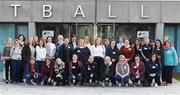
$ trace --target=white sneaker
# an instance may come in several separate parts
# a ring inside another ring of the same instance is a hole
[[[53,82],[53,86],[56,86],[57,84],[57,82]]]
[[[125,87],[128,87],[129,86],[127,82],[125,85]]]
[[[105,84],[103,81],[101,84],[104,88]]]
[[[31,79],[31,84],[32,84],[36,86],[37,84],[32,80]]]
[[[92,79],[90,79],[89,81],[90,85],[92,83]]]
[[[109,86],[111,87],[112,86],[112,82],[109,82]]]
[[[121,87],[121,83],[118,83],[118,86]]]
[[[156,87],[158,87],[158,84],[156,83],[153,85]]]
[[[75,84],[76,80],[73,80],[73,84]]]

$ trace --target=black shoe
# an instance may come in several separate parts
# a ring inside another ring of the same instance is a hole
[[[6,80],[5,83],[8,84],[9,82],[9,80]]]

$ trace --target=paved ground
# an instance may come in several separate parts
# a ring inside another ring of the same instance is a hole
[[[63,87],[43,86],[26,86],[22,84],[8,84],[8,85],[1,81],[0,82],[0,95],[180,95],[180,82],[174,80],[174,82],[172,86],[151,87],[146,87],[148,88],[142,87],[128,87],[124,88],[120,87],[68,87],[70,86]],[[2,80],[1,77],[0,79]]]

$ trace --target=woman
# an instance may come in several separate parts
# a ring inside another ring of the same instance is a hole
[[[24,69],[26,65],[29,61],[31,57],[35,57],[35,49],[33,45],[34,39],[33,41],[33,37],[29,37],[28,44],[25,44],[23,48],[22,49],[22,62],[20,70],[20,78],[19,76],[20,82],[23,82],[23,77]]]
[[[34,36],[33,40],[34,39],[33,45],[36,49],[36,47],[39,43],[38,42],[39,39],[38,36]]]
[[[97,64],[97,70],[98,78],[99,80],[100,72],[100,67],[103,62],[104,64],[104,59],[106,51],[104,46],[103,46],[101,42],[101,38],[98,37],[95,41],[95,43],[96,44],[92,45],[91,49],[91,53],[94,58],[94,60]]]
[[[82,64],[78,61],[78,58],[76,54],[74,54],[72,58],[72,62],[69,63],[69,81],[71,85],[78,85],[82,84],[83,76],[82,77],[83,72],[83,68]]]
[[[159,61],[160,61],[160,64],[162,62],[163,50],[162,43],[158,38],[155,43],[155,47],[153,53],[156,53]]]
[[[168,40],[166,43],[166,48],[164,50],[164,65],[163,63],[164,69],[164,74],[165,72],[164,76],[165,74],[164,79],[165,77],[164,81],[166,84],[167,85],[171,85],[172,84],[172,80],[174,67],[178,65],[178,59],[176,51],[174,47],[173,48],[171,44]]]
[[[88,36],[84,36],[84,46],[89,48],[90,49],[91,49],[91,45],[89,39],[89,37]]]
[[[25,36],[22,34],[21,33],[18,37],[18,39],[20,43],[21,47],[24,47],[25,43]]]
[[[90,84],[97,81],[97,66],[95,65],[97,65],[94,61],[94,57],[92,56],[90,56],[87,63],[85,64],[84,71],[85,77],[85,81],[90,83]]]
[[[142,47],[140,39],[136,39],[134,46],[134,55],[139,55],[141,59],[142,56],[141,53],[141,45]]]
[[[137,55],[135,57],[135,63],[134,61],[131,65],[131,69],[130,72],[131,70],[130,78],[135,86],[138,86],[143,84],[145,76],[145,66],[143,62],[141,62],[140,57],[141,56]]]
[[[117,47],[116,48],[116,44],[115,41],[111,41],[111,46],[107,49],[106,53],[107,54],[105,55],[110,57],[113,64],[116,64],[118,60],[120,52],[119,51]]]
[[[100,69],[100,81],[102,86],[104,86],[108,83],[109,86],[112,86],[112,84],[115,84],[115,77],[114,79],[115,73],[115,66],[114,65],[116,64],[112,64],[111,59],[109,56],[106,56],[105,59],[104,65],[103,63]]]
[[[110,43],[109,39],[104,39],[104,46],[106,49],[107,51],[107,47],[108,49],[110,47]]]
[[[115,78],[118,83],[118,85],[124,87],[124,86],[128,86],[129,78],[130,69],[129,65],[126,60],[124,55],[120,55],[119,60],[119,61],[116,65],[116,71]]]
[[[63,86],[64,84],[65,86],[65,75],[66,77],[65,70],[65,63],[59,58],[57,58],[55,62],[54,69],[54,86],[58,86],[61,81]]]
[[[14,46],[12,47],[10,51],[11,63],[11,71],[10,69],[11,73],[11,83],[17,82],[16,83],[19,81],[19,77],[20,67],[22,63],[22,59],[21,55],[22,51],[22,48],[20,43],[19,40],[16,39],[14,42]]]
[[[10,63],[11,65],[10,56],[10,52],[12,45],[12,39],[10,38],[8,38],[6,46],[4,47],[3,54],[3,58],[5,62],[5,75],[6,79],[6,83],[7,85],[10,80],[9,77],[9,73],[11,69]],[[10,75],[11,75],[11,74],[10,73]]]
[[[72,35],[71,40],[71,42],[69,43],[72,47],[73,51],[77,46],[77,40],[76,35]]]
[[[148,62],[150,60],[150,56],[153,52],[153,47],[150,43],[150,42],[149,38],[144,38],[144,45],[142,45],[141,49],[141,53],[143,60],[143,61],[146,66],[147,60]]]
[[[30,85],[28,84],[37,85],[39,82],[39,70],[38,65],[37,65],[34,57],[31,57],[29,62],[26,64],[25,69],[24,75],[25,79],[24,83],[25,81],[25,85]]]
[[[120,52],[121,55],[124,55],[128,62],[131,62],[133,60],[134,54],[134,48],[129,44],[129,40],[126,39],[124,42],[126,42],[123,44],[125,45],[121,47]]]
[[[39,45],[36,46],[36,61],[38,65],[39,71],[40,73],[42,65],[44,60],[45,60],[47,52],[46,48],[45,47],[45,42],[44,44],[43,40],[39,40]]]
[[[151,58],[147,65],[147,68],[148,80],[152,87],[153,86],[158,86],[159,85],[160,87],[161,84],[160,79],[161,65],[158,59],[158,55],[154,53],[151,55]],[[153,80],[155,80],[154,84],[153,81]]]
[[[124,38],[121,36],[119,36],[119,40],[117,41],[120,41],[116,44],[118,49],[120,50],[121,48],[124,44]]]
[[[53,70],[54,70],[52,65],[51,60],[50,58],[46,58],[45,61],[45,65],[44,63],[41,69],[41,85],[51,85],[52,80],[53,76]]]
[[[75,53],[78,57],[78,59],[83,65],[84,66],[87,62],[90,55],[91,55],[90,52],[89,48],[84,46],[84,40],[82,39],[80,39],[79,42],[78,48],[77,46],[75,50],[74,51],[74,55]]]
[[[51,58],[53,62],[54,58],[55,60],[56,47],[54,43],[52,43],[52,37],[48,37],[47,40],[46,48],[47,50],[47,57]]]

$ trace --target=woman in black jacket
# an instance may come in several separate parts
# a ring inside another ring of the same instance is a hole
[[[90,83],[90,84],[97,81],[97,66],[95,65],[97,65],[94,61],[94,57],[92,56],[90,56],[87,63],[85,64],[84,71],[85,77],[85,81]]]
[[[102,66],[100,68],[100,81],[102,86],[104,86],[108,83],[109,86],[112,86],[113,83],[115,83],[115,76],[114,78],[115,74],[115,67],[113,63],[112,65],[111,59],[108,55],[106,58],[105,56],[105,61],[103,65],[102,63]]]
[[[111,45],[108,49],[107,47],[106,53],[107,54],[105,55],[110,57],[113,64],[116,64],[118,60],[120,53],[117,47],[116,48],[116,43],[113,39],[113,41],[111,41]]]
[[[65,76],[67,76],[65,73],[65,63],[59,58],[57,58],[55,62],[54,69],[54,86],[58,86],[61,81],[63,86],[64,84],[65,86]]]

